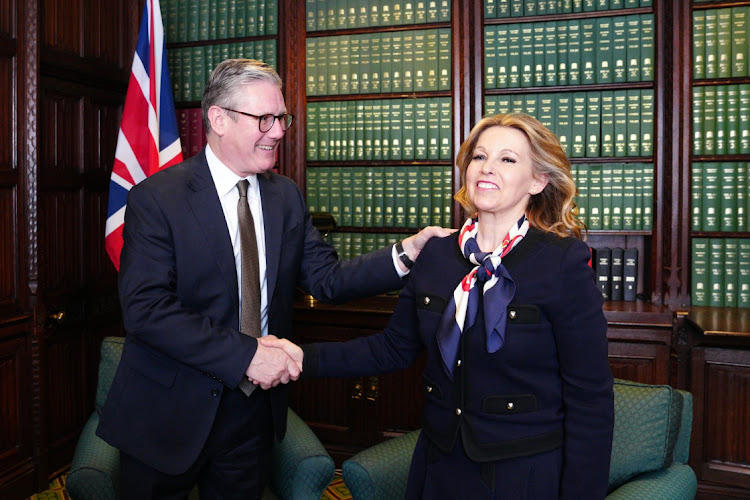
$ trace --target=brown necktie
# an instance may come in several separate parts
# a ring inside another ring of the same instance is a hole
[[[256,338],[261,336],[260,302],[261,304],[259,270],[259,260],[254,221],[248,202],[247,193],[249,184],[249,180],[242,180],[236,185],[239,191],[238,212],[238,218],[241,252],[241,318],[240,329],[242,333]],[[239,383],[239,387],[248,397],[257,386],[246,378]]]

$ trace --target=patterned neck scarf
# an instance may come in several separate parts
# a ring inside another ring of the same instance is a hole
[[[437,335],[438,344],[443,359],[446,372],[451,379],[457,359],[461,334],[475,323],[478,309],[478,300],[483,300],[487,352],[494,353],[504,345],[507,307],[515,295],[516,287],[501,261],[521,240],[528,233],[529,223],[524,214],[504,237],[501,245],[492,252],[481,252],[476,239],[478,231],[478,218],[467,220],[460,231],[458,241],[459,246],[466,259],[476,266],[461,281],[453,292],[453,299],[446,308],[441,319]],[[477,282],[485,285],[476,287]]]

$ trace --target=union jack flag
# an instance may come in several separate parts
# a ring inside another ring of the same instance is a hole
[[[145,4],[125,102],[110,184],[107,218],[105,228],[105,248],[118,271],[123,243],[122,234],[128,192],[136,184],[158,171],[178,163],[183,160],[167,63],[165,40],[159,0],[147,0]]]

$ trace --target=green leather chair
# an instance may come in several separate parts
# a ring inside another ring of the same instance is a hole
[[[694,499],[697,489],[697,481],[694,471],[687,465],[692,421],[692,395],[685,391],[676,390],[669,386],[643,384],[616,379],[614,384],[615,424],[611,459],[608,500],[640,499],[659,500],[671,500]],[[389,440],[367,449],[344,462],[341,472],[345,482],[356,500],[377,500],[400,499],[404,497],[411,458],[420,431],[414,431],[403,436]]]
[[[124,337],[107,337],[102,342],[95,410],[86,424],[78,441],[70,472],[66,482],[66,489],[72,500],[114,500],[118,497],[119,481],[119,451],[108,444],[95,435],[101,409],[107,395],[122,353]],[[318,439],[304,422],[290,409],[288,415],[287,431],[283,442],[274,442],[271,484],[264,494],[264,499],[310,499],[319,500],[334,475],[334,463]],[[190,498],[198,498],[194,491]]]

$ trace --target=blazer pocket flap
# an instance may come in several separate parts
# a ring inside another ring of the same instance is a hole
[[[539,323],[541,319],[541,311],[537,305],[530,305],[510,304],[507,308],[507,316],[509,321],[514,324],[532,324]]]
[[[416,295],[416,306],[418,310],[425,310],[433,312],[442,313],[447,303],[446,299],[437,295],[428,293],[418,292]]]
[[[501,395],[486,397],[483,401],[482,408],[483,412],[493,414],[508,414],[532,412],[538,409],[537,401],[535,395],[531,394],[521,394],[519,395],[509,395],[505,396]]]

